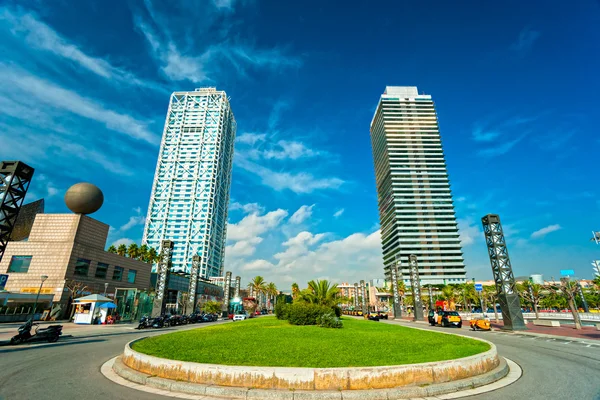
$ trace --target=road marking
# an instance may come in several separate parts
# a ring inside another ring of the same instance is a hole
[[[567,342],[563,344],[567,345],[571,343],[573,342]]]

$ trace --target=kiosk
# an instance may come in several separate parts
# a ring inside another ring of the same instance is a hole
[[[98,323],[97,318],[100,318],[100,323],[103,323],[102,318],[106,318],[106,308],[102,315],[100,306],[103,303],[112,302],[112,300],[101,295],[95,294],[75,299],[74,301],[76,309],[73,322],[77,324],[91,324]]]

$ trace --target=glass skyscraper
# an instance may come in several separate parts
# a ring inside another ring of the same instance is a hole
[[[378,196],[384,267],[386,275],[390,277],[390,268],[398,259],[401,263],[401,271],[405,283],[409,285],[408,256],[414,253],[418,258],[419,271],[422,284],[463,283],[466,274],[454,209],[434,104],[430,95],[420,95],[416,87],[399,87],[387,86],[379,101],[370,129]]]
[[[172,271],[190,271],[193,255],[200,255],[201,261],[199,277],[222,276],[226,234],[226,229],[236,124],[226,92],[211,88],[203,88],[188,92],[174,92],[171,96],[163,133],[144,232],[143,242],[159,251],[162,240],[168,239],[174,242]]]

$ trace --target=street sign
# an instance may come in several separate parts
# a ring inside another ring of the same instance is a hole
[[[475,284],[475,290],[479,292],[483,291],[483,289],[482,284]]]
[[[4,274],[0,274],[0,290],[4,290],[5,288],[6,283],[8,279],[9,275]]]
[[[573,276],[574,274],[574,270],[560,270],[561,277],[562,276]]]

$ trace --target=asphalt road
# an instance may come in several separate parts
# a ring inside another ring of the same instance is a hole
[[[201,324],[158,331],[137,331],[126,327],[106,333],[83,333],[70,339],[65,339],[53,344],[42,344],[0,348],[0,400],[25,399],[116,399],[139,400],[167,399],[164,397],[141,392],[113,384],[100,373],[100,366],[109,359],[121,353],[126,342],[142,336],[180,329],[201,328],[215,323]],[[503,400],[510,399],[585,399],[600,400],[600,342],[590,346],[566,340],[553,340],[493,332],[472,332],[462,328],[461,334],[486,338],[496,344],[500,354],[518,363],[523,369],[523,376],[519,381],[503,389],[483,395],[470,397],[469,399]],[[449,328],[431,328],[421,325],[429,329],[437,330]]]

